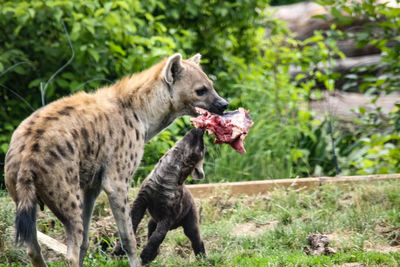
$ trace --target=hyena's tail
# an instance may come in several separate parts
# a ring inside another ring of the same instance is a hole
[[[36,228],[36,220],[37,202],[36,189],[34,183],[34,178],[35,173],[21,169],[18,174],[16,189],[17,193],[17,204],[15,224],[16,230],[16,244],[21,245],[31,240],[33,232]]]

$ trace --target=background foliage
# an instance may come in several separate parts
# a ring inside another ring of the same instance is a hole
[[[305,41],[295,40],[285,24],[264,11],[267,4],[260,0],[214,1],[153,0],[144,2],[139,0],[107,1],[16,0],[1,2],[0,10],[0,162],[3,162],[13,130],[33,111],[42,105],[40,89],[60,67],[72,58],[71,63],[49,83],[46,93],[47,103],[80,90],[92,91],[102,85],[111,84],[125,75],[145,69],[165,57],[178,51],[188,57],[198,52],[203,54],[202,66],[214,81],[217,91],[230,102],[230,110],[242,106],[250,110],[255,124],[246,141],[247,155],[239,155],[227,146],[212,146],[212,139],[207,137],[208,149],[206,165],[207,181],[264,179],[314,175],[336,175],[329,129],[329,121],[318,120],[308,107],[308,101],[320,97],[320,90],[333,90],[340,75],[332,72],[328,66],[335,64],[335,59],[344,56],[336,47],[336,39],[352,38],[362,45],[373,44],[382,50],[382,63],[374,68],[381,70],[379,75],[367,75],[365,70],[355,70],[353,78],[361,81],[360,90],[369,94],[397,90],[399,71],[398,9],[370,1],[348,4],[344,1],[320,1],[330,10],[338,25],[349,22],[354,16],[365,16],[365,30],[351,35],[333,28],[327,32],[318,32]],[[374,114],[359,110],[362,118],[355,122],[359,126],[354,131],[334,123],[335,148],[342,174],[386,172],[399,172],[400,151],[397,147],[400,126],[399,111],[395,110],[386,118],[381,117],[378,109]],[[183,118],[175,123],[146,146],[144,158],[135,179],[143,179],[153,165],[189,127],[189,118]],[[304,73],[293,78],[289,74],[289,66],[300,66]],[[73,46],[72,53],[61,22],[64,21]],[[325,72],[320,72],[314,67],[319,63],[325,64]],[[381,29],[371,32],[371,27]]]

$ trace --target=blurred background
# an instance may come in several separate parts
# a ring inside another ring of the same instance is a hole
[[[4,160],[12,133],[22,120],[46,103],[82,90],[89,92],[118,80],[126,75],[143,70],[177,51],[188,57],[198,53],[202,54],[202,67],[213,81],[219,94],[230,102],[229,111],[242,107],[249,110],[255,123],[246,140],[247,155],[241,155],[226,145],[213,145],[213,137],[207,137],[207,159],[205,163],[206,182],[240,181],[328,175],[328,176],[399,172],[400,168],[400,115],[399,102],[400,60],[400,9],[397,1],[301,1],[217,0],[205,1],[163,0],[85,1],[35,0],[25,1],[0,1],[0,188],[4,188]],[[135,181],[142,181],[161,156],[190,128],[189,116],[177,121],[148,144],[140,167],[135,176]],[[52,78],[44,92],[45,83],[67,62],[70,62]]]

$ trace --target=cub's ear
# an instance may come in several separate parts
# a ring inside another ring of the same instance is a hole
[[[181,56],[180,52],[169,57],[164,67],[162,72],[165,80],[169,85],[171,85],[176,82],[179,78],[179,74],[183,71],[182,58],[182,54]]]
[[[201,55],[202,54],[198,53],[196,54],[190,58],[188,60],[198,65],[200,65]]]

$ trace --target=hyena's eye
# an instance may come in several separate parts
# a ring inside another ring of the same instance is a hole
[[[197,95],[197,96],[201,96],[205,95],[208,91],[208,89],[204,86],[199,89],[195,90],[195,91]]]

